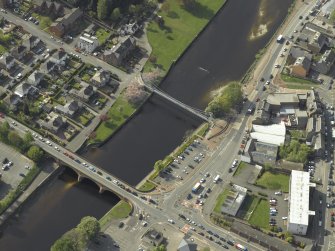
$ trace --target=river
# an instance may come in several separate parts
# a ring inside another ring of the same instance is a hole
[[[54,241],[66,232],[77,225],[82,217],[89,215],[98,218],[102,217],[105,213],[119,201],[119,198],[111,193],[105,192],[100,196],[98,186],[88,180],[84,180],[80,183],[76,182],[77,176],[72,170],[66,169],[64,173],[47,184],[40,190],[19,210],[15,216],[10,219],[4,229],[0,239],[0,250],[17,251],[28,250],[26,251],[49,250]]]
[[[168,76],[161,84],[161,88],[170,95],[187,104],[199,108],[204,109],[210,98],[211,91],[229,81],[241,79],[254,60],[256,53],[265,46],[285,17],[292,0],[228,0],[227,4],[217,15],[170,72]],[[104,145],[97,149],[92,149],[84,153],[83,156],[118,177],[132,185],[137,185],[152,169],[154,164],[157,160],[162,159],[181,143],[187,131],[194,129],[202,122],[158,97],[154,94],[135,117],[127,124],[110,140]],[[257,35],[265,31],[265,35],[257,37]]]

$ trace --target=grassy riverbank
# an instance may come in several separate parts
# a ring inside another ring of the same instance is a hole
[[[100,225],[102,229],[106,226],[107,223],[114,219],[120,219],[127,218],[131,212],[132,210],[132,206],[127,202],[123,200],[121,200],[108,212],[99,220]]]
[[[123,93],[122,92],[113,105],[110,109],[107,114],[107,118],[104,122],[103,120],[95,131],[95,137],[91,139],[90,139],[88,143],[101,143],[103,142],[114,134],[119,127],[123,125],[126,121],[137,109],[138,108],[131,104],[125,98]]]
[[[164,72],[167,72],[173,61],[179,57],[187,47],[221,7],[225,2],[225,0],[199,0],[191,12],[182,7],[180,0],[166,0],[158,13],[164,21],[164,26],[160,28],[156,21],[152,21],[149,25],[147,31],[148,40],[152,48],[151,60],[148,60],[145,66],[145,71],[149,70],[155,66],[159,66]]]

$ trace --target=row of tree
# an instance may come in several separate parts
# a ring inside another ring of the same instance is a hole
[[[89,216],[85,216],[87,217],[82,218],[79,224],[75,228],[71,230],[66,233],[51,246],[51,251],[76,251],[87,250],[87,247],[90,242],[97,238],[100,231],[100,225],[96,218]]]
[[[281,145],[279,151],[279,155],[280,157],[289,161],[301,163],[305,163],[310,155],[314,152],[313,151],[310,147],[303,143],[301,143],[297,140],[291,140],[289,144]]]
[[[233,81],[235,82],[230,82],[224,89],[220,91],[208,105],[206,109],[206,112],[211,112],[214,116],[215,117],[220,117],[225,116],[230,114],[235,110],[239,108],[238,106],[240,105],[243,100],[243,94],[240,83]]]
[[[23,138],[19,135],[13,130],[10,129],[10,124],[9,126],[8,122],[4,122],[0,124],[0,141],[12,146],[19,150],[23,153],[26,153],[29,158],[36,162],[40,161],[42,158],[44,154],[43,150],[41,149],[37,146],[32,146],[32,143],[34,139],[31,133],[30,132],[26,133],[24,137]]]

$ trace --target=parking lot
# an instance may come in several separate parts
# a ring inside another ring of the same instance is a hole
[[[2,175],[1,180],[0,197],[1,199],[7,194],[10,189],[15,188],[29,171],[28,167],[31,168],[33,164],[33,162],[18,152],[14,149],[0,142],[0,146],[1,150],[0,152],[1,168],[1,173]],[[3,162],[6,157],[10,161],[14,163],[3,171]]]

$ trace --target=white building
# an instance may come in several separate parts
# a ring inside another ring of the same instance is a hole
[[[309,210],[309,201],[310,187],[315,187],[316,184],[310,182],[310,176],[308,172],[292,170],[290,180],[289,206],[288,217],[287,230],[293,234],[306,235],[307,230],[309,222],[309,215],[315,215],[315,212]]]
[[[85,51],[89,53],[91,53],[99,46],[99,42],[97,38],[88,34],[84,33],[82,37],[81,35],[78,42],[78,48],[83,51]]]
[[[282,124],[262,125],[253,125],[252,127],[252,131],[250,134],[251,138],[255,139],[260,142],[277,145],[279,146],[285,143],[286,128],[284,123],[280,123]]]

